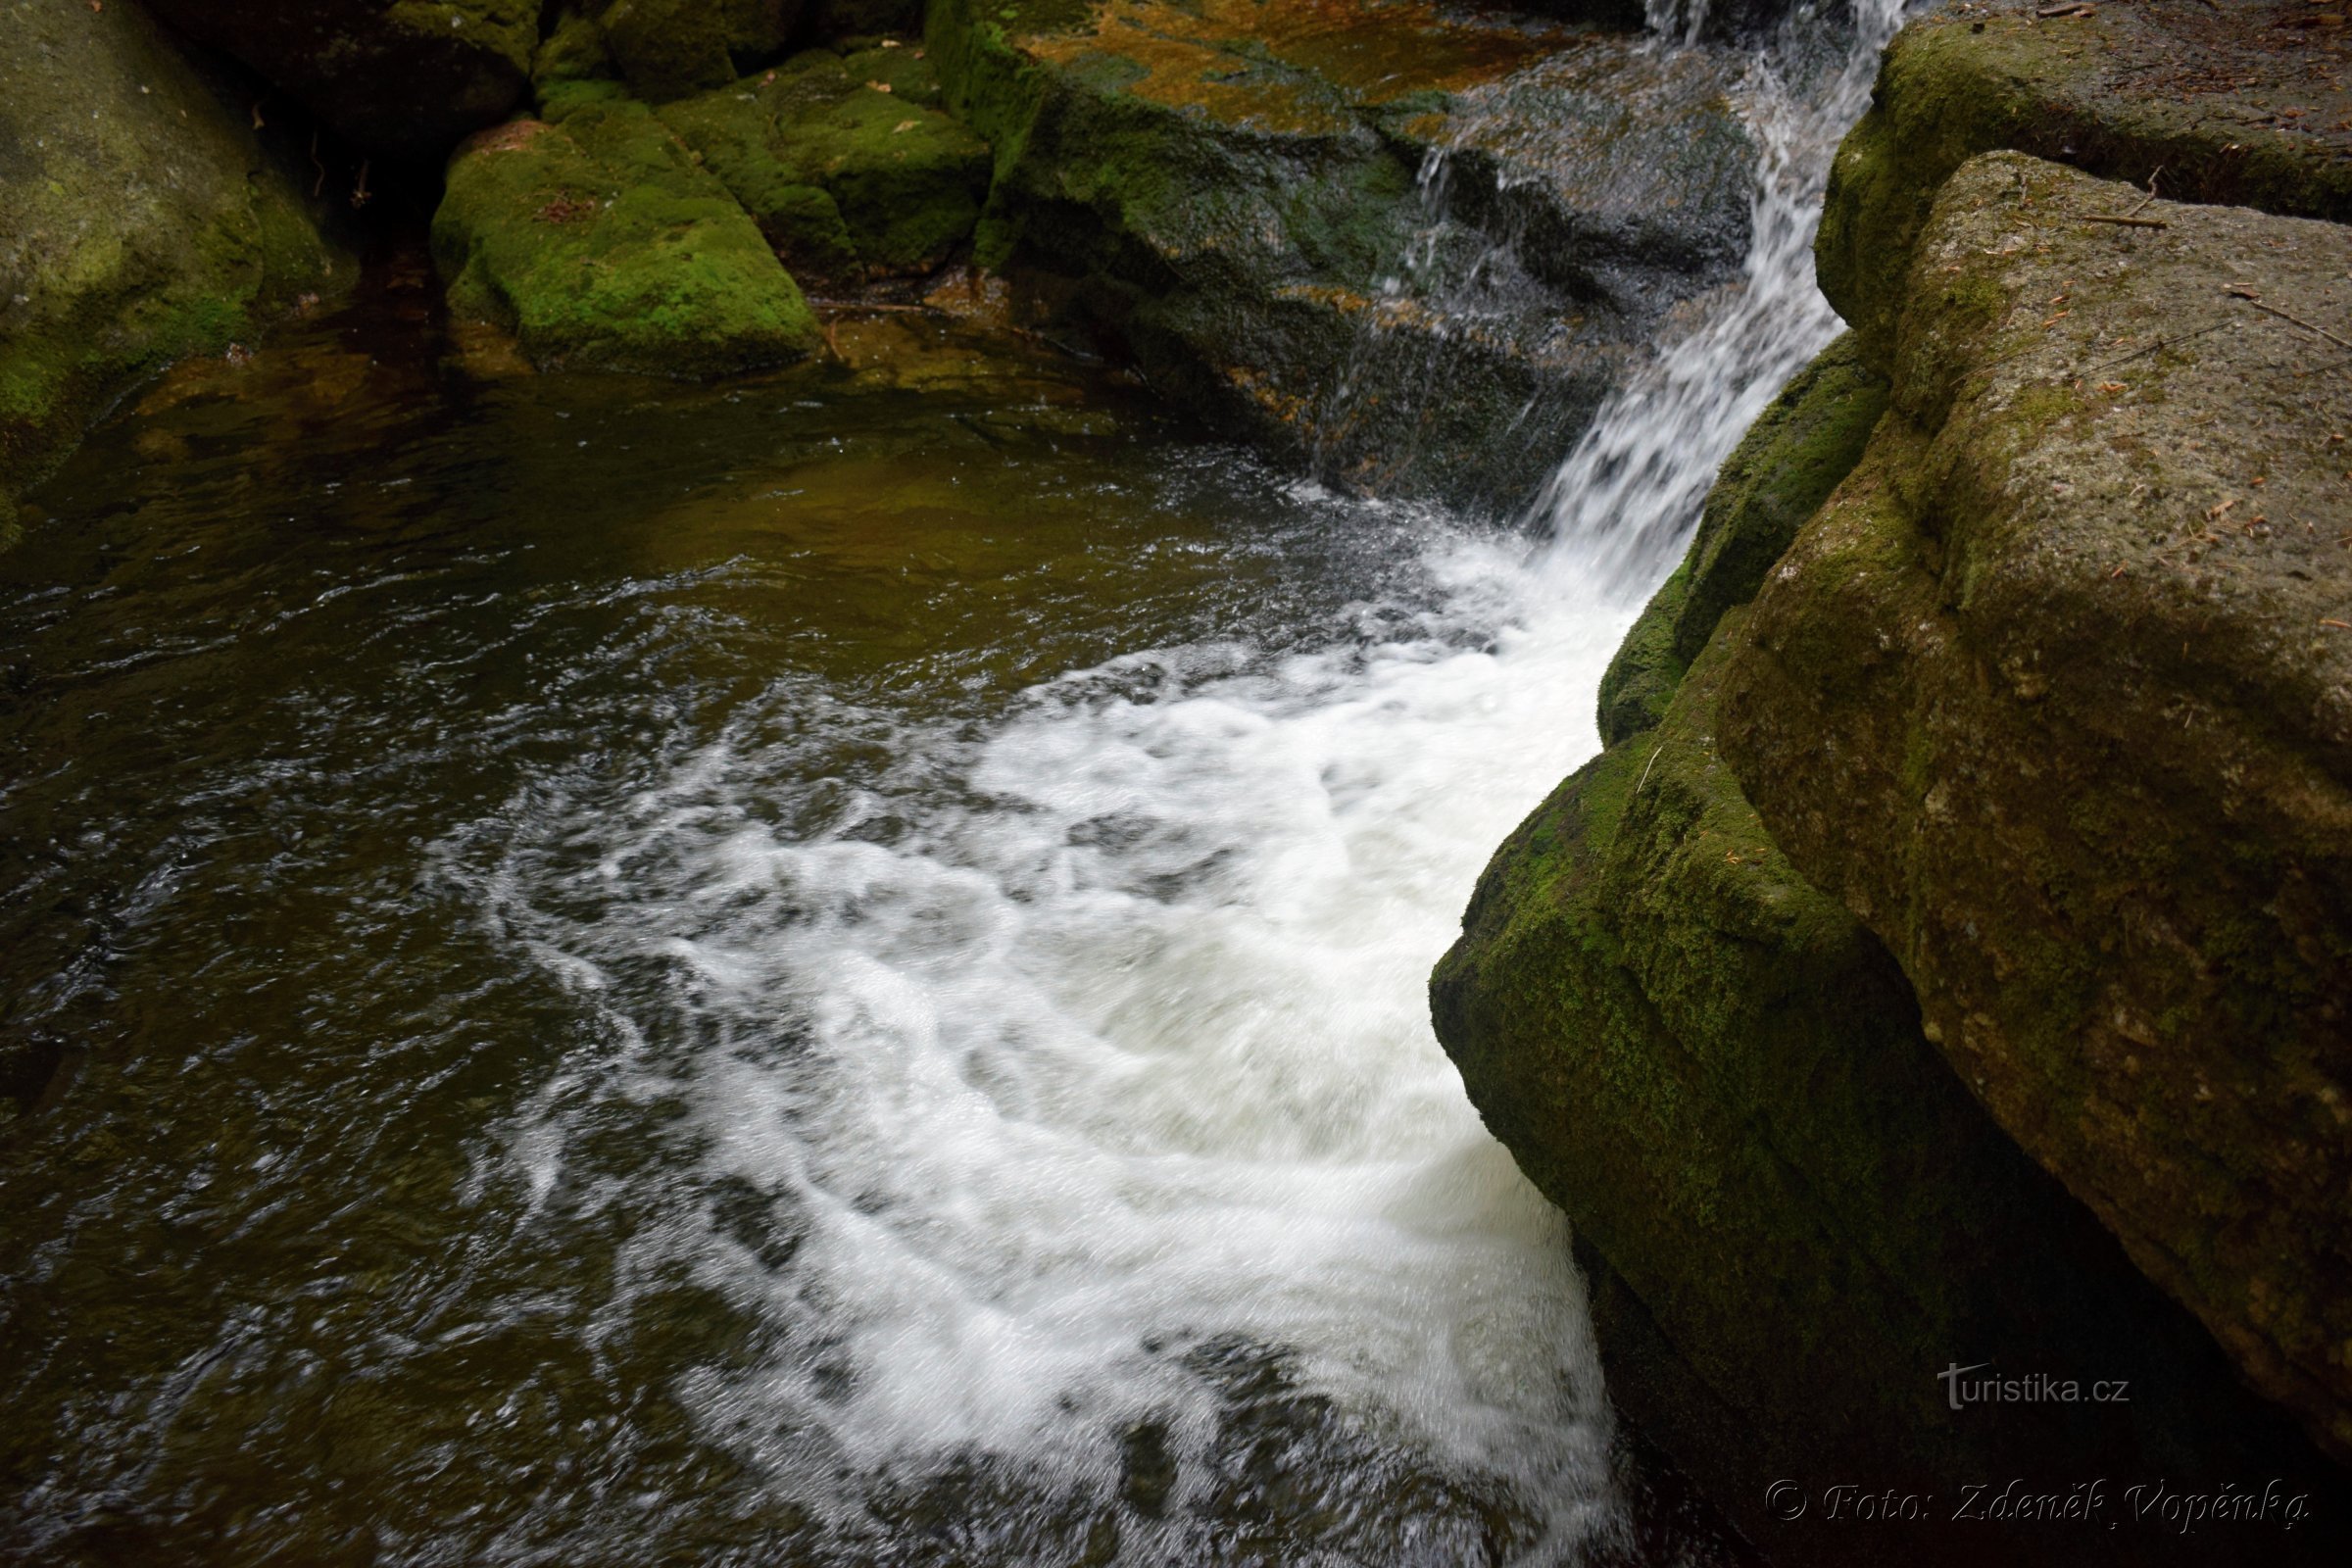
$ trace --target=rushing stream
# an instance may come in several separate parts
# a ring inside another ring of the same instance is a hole
[[[52,517],[0,565],[0,921],[6,1086],[28,1109],[0,1133],[1,1547],[51,1561],[1465,1564],[1620,1552],[1605,1406],[1561,1223],[1486,1135],[1428,1030],[1423,986],[1488,853],[1591,750],[1593,683],[1740,427],[1836,325],[1811,288],[1807,245],[1830,143],[1859,110],[1892,8],[1869,0],[1861,42],[1791,89],[1759,61],[1748,112],[1766,162],[1750,276],[1570,454],[1536,529],[1331,495],[1190,434],[1114,377],[949,323],[897,316],[844,326],[847,362],[722,388],[485,373],[435,335],[415,269],[248,364],[185,369],[100,434],[37,499]]]

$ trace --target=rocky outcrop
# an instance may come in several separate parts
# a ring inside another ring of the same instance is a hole
[[[1734,62],[1709,51],[1656,52],[1629,38],[1442,14],[1410,0],[1216,0],[1186,6],[1120,0],[1027,0],[1001,7],[950,0],[931,8],[927,41],[954,109],[996,148],[996,177],[976,247],[982,262],[1010,270],[1063,322],[1111,340],[1172,397],[1354,485],[1512,502],[1531,492],[1674,305],[1733,276],[1744,248],[1751,150],[1725,97]],[[1424,395],[1442,374],[1448,396]]]
[[[197,40],[225,50],[300,99],[312,115],[375,155],[436,160],[466,133],[501,119],[523,98],[538,33],[540,0],[146,0],[151,9]]]
[[[1987,1119],[1923,1034],[1906,976],[1848,910],[1807,882],[1774,842],[1719,754],[1724,665],[1743,610],[1809,491],[1816,502],[1853,463],[1886,389],[1855,366],[1850,339],[1827,352],[1748,435],[1713,498],[1703,545],[1648,616],[1668,651],[1678,634],[1702,646],[1686,673],[1669,657],[1649,669],[1661,702],[1544,804],[1496,854],[1432,984],[1433,1020],[1488,1124],[1574,1223],[1613,1398],[1762,1547],[1804,1561],[1883,1561],[1884,1539],[1822,1517],[1817,1494],[1832,1481],[1928,1494],[1993,1473],[2062,1490],[2098,1469],[2221,1475],[2252,1461],[2296,1464],[2286,1425],[2249,1399],[2198,1327],[2134,1271],[2114,1239]],[[2082,1408],[1949,1408],[1936,1372],[1989,1360],[2014,1372],[2103,1366],[2144,1392],[2130,1423]],[[2043,1527],[1904,1540],[1906,1557],[1953,1562],[2071,1560],[2080,1544]],[[1768,1492],[1788,1478],[1817,1502],[1802,1518],[1773,1509]],[[2136,1560],[2204,1561],[2205,1544],[2153,1543]]]
[[[2272,0],[2153,0],[2081,7],[2047,18],[2037,0],[1989,0],[1925,16],[1902,29],[1886,55],[1873,107],[1842,144],[1834,168],[1817,251],[1822,288],[1882,368],[1890,361],[1912,245],[1944,180],[1969,157],[1991,150],[2014,149],[2157,189],[2168,198],[2352,220],[2352,29],[2343,28],[2343,11]]]
[[[433,252],[447,283],[451,310],[511,328],[527,356],[540,365],[694,376],[723,373],[786,362],[808,353],[817,340],[816,320],[801,291],[743,209],[651,110],[608,84],[585,84],[555,102],[560,121],[518,121],[476,135],[454,158],[432,230]]]
[[[1892,318],[1894,406],[1859,466],[1771,574],[1732,651],[1718,721],[1727,754],[1780,844],[1889,945],[1918,993],[1929,1034],[2009,1133],[2108,1221],[2142,1268],[2198,1313],[2257,1385],[2300,1413],[2324,1443],[2352,1449],[2352,229],[2233,209],[2141,202],[2133,189],[2014,154],[1965,164],[1936,198]]]
[[[134,6],[92,10],[84,0],[5,0],[0,15],[9,42],[0,53],[0,534],[15,524],[14,492],[41,474],[124,387],[176,357],[221,351],[307,293],[331,291],[351,274],[322,243],[295,193],[264,155],[241,115],[230,112]]]

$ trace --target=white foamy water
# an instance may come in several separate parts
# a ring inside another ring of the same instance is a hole
[[[1870,0],[1845,71],[1801,103],[1758,64],[1749,120],[1765,157],[1746,286],[1604,412],[1548,491],[1539,543],[1497,543],[1427,516],[1430,602],[1412,607],[1414,631],[1366,646],[1336,625],[1326,651],[1281,657],[1224,643],[1144,651],[1050,684],[980,732],[821,709],[808,722],[878,728],[893,755],[927,760],[922,788],[862,779],[820,834],[791,828],[763,796],[798,766],[791,745],[750,719],[616,812],[588,817],[558,797],[526,811],[566,854],[515,853],[484,896],[498,928],[592,1005],[610,996],[608,1037],[582,1048],[498,1146],[543,1200],[617,1203],[633,1178],[581,1175],[577,1151],[618,1104],[682,1106],[694,1167],[676,1178],[754,1192],[780,1244],[677,1203],[622,1244],[622,1283],[690,1276],[778,1331],[753,1368],[698,1371],[679,1392],[701,1420],[819,1515],[854,1530],[864,1492],[984,1459],[1049,1499],[1112,1496],[1137,1429],[1153,1427],[1174,1464],[1165,1510],[1130,1522],[1119,1560],[1155,1561],[1197,1545],[1238,1407],[1229,1370],[1260,1353],[1354,1446],[1465,1484],[1535,1522],[1523,1557],[1559,1556],[1606,1515],[1606,1410],[1562,1223],[1485,1132],[1428,1026],[1425,984],[1488,856],[1529,808],[1593,750],[1592,690],[1642,597],[1680,553],[1715,468],[1763,403],[1836,329],[1812,285],[1808,246],[1830,147],[1860,107],[1897,7]]]

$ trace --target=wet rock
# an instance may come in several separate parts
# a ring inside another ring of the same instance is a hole
[[[817,325],[802,292],[736,201],[654,114],[611,85],[590,82],[560,95],[561,121],[517,121],[472,137],[455,156],[432,230],[433,254],[448,285],[451,311],[510,327],[537,364],[699,377],[791,361],[813,347]]]
[[[1061,318],[1113,342],[1170,395],[1349,484],[1508,504],[1528,496],[1633,360],[1647,353],[1664,312],[1734,276],[1745,243],[1751,151],[1727,99],[1736,62],[1709,50],[1653,52],[1625,37],[1443,14],[1411,1],[1213,0],[1199,6],[1045,0],[998,8],[952,0],[932,10],[927,40],[954,108],[997,149],[997,179],[976,239],[981,261],[1012,270]]]
[[[1644,609],[1603,676],[1598,689],[1599,729],[1605,744],[1615,743],[1657,725],[1682,677],[1729,609],[1746,602],[1809,517],[1858,460],[1872,429],[1886,407],[1887,381],[1862,364],[1851,333],[1841,337],[1793,379],[1748,432],[1720,472],[1685,559]]]
[[[2286,215],[2352,220],[2352,29],[2318,25],[2341,13],[2271,0],[2137,0],[2046,19],[2037,0],[1989,0],[1947,8],[1906,25],[1885,57],[1873,107],[1842,145],[1834,169],[1817,248],[1822,287],[1882,368],[1890,363],[1912,245],[1944,179],[1969,157],[1996,149],[2015,149],[2145,186],[2183,201],[2245,205]]]
[[[539,0],[148,0],[149,9],[199,41],[223,49],[301,100],[318,119],[367,150],[400,157],[437,159],[465,134],[501,119],[522,99],[538,35]]]
[[[242,116],[222,104],[143,13],[129,5],[93,12],[84,0],[5,0],[0,17],[10,42],[0,53],[0,534],[14,529],[18,511],[9,493],[42,473],[123,388],[177,357],[222,352],[309,293],[331,292],[352,273],[321,241],[294,191],[266,157]]]
[[[843,56],[824,49],[807,52],[764,74],[662,109],[662,117],[740,201],[796,275],[832,284],[854,284],[887,276],[919,276],[936,270],[968,240],[990,182],[991,161],[988,144],[942,111],[939,81],[920,50],[892,44]]]
[[[2292,1408],[2337,1455],[2352,1455],[2352,229],[2232,208],[2180,205],[2013,153],[1967,162],[1936,196],[1880,329],[1894,346],[1892,406],[1860,463],[1767,578],[1733,645],[1717,717],[1725,753],[1767,826],[1803,873],[1886,943],[1919,996],[1926,1031],[1997,1121],[2114,1229],[2137,1265],[2197,1313],[2256,1387]]]

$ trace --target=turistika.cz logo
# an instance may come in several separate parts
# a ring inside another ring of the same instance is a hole
[[[1968,1374],[1984,1372],[1993,1364],[1988,1362],[1964,1366],[1954,1363],[1936,1376],[1945,1387],[1949,1407],[1956,1411],[1972,1403],[2129,1403],[2129,1380],[2095,1380],[2087,1384],[2039,1372],[2013,1376],[1989,1375],[1972,1378]]]

